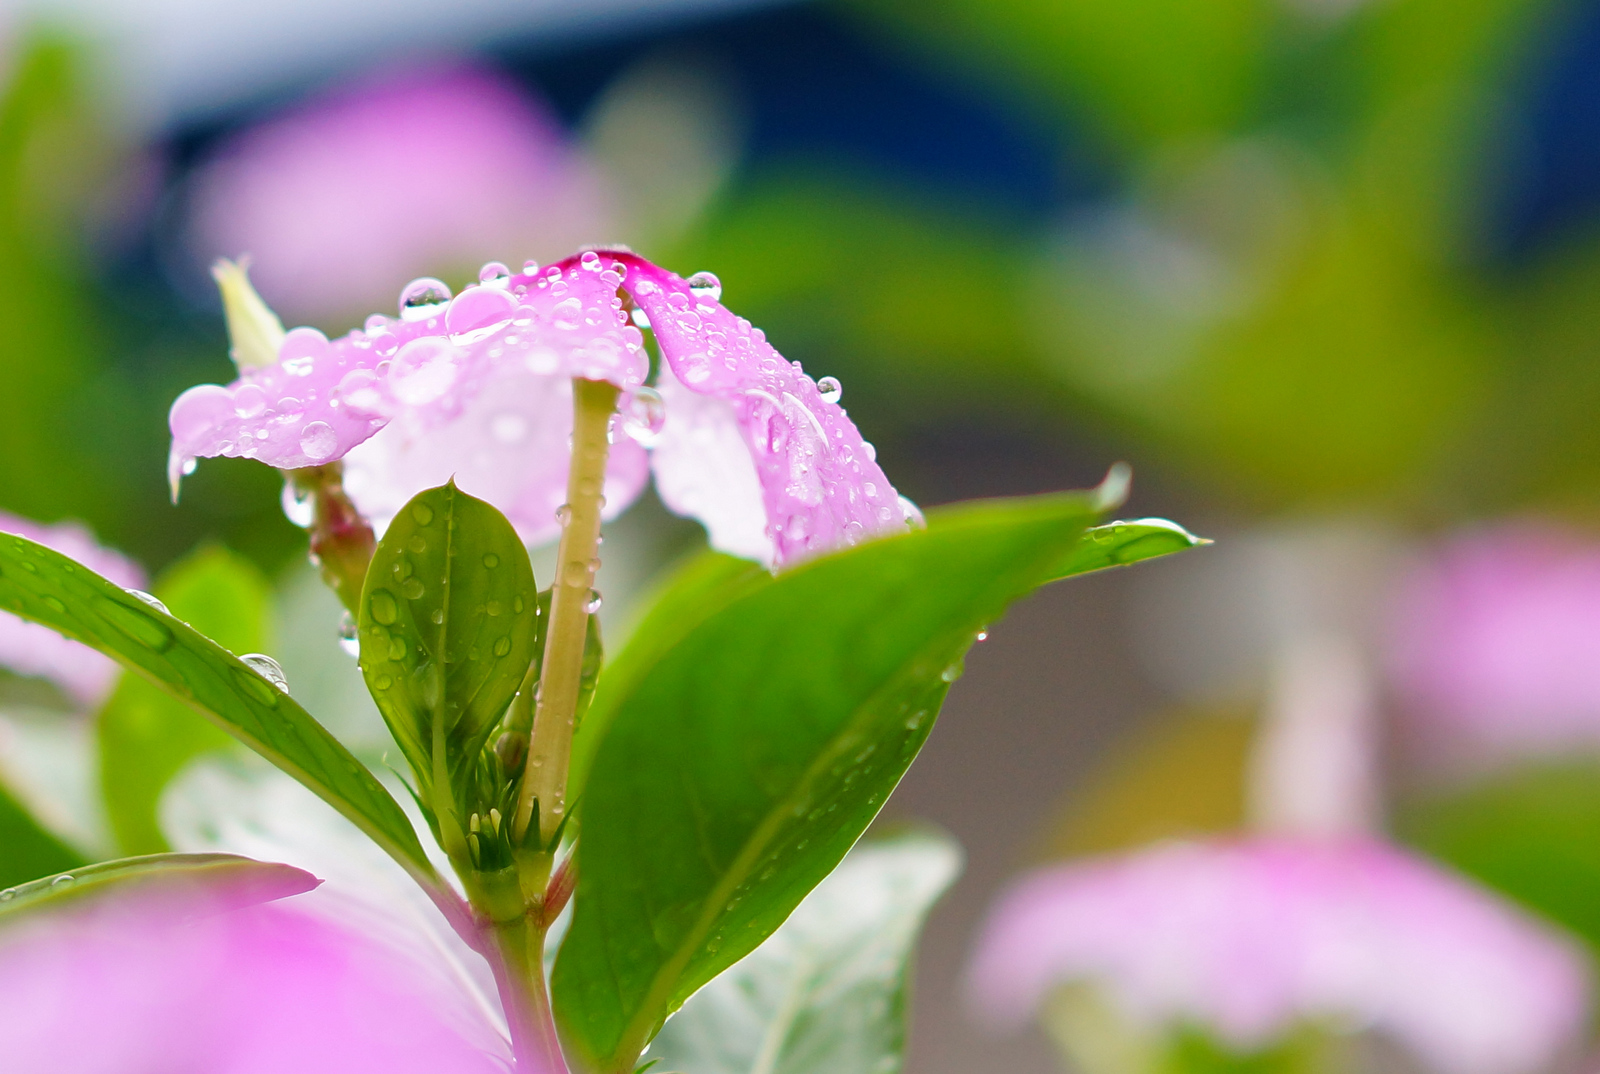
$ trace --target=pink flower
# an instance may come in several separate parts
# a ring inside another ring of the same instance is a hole
[[[703,520],[716,547],[778,565],[903,527],[919,517],[890,484],[836,398],[775,351],[760,331],[719,304],[720,285],[706,273],[686,281],[625,251],[591,251],[541,270],[530,264],[515,276],[491,262],[475,284],[453,298],[439,281],[417,280],[402,293],[400,321],[374,315],[362,329],[330,342],[314,329],[295,329],[282,340],[275,364],[250,368],[231,386],[201,385],[186,392],[173,404],[170,472],[175,483],[198,456],[244,456],[287,469],[345,460],[347,489],[354,503],[380,527],[415,493],[453,476],[461,488],[498,506],[531,544],[558,533],[555,511],[566,498],[571,377],[606,380],[625,390],[622,429],[612,446],[604,492],[608,515],[622,510],[642,488],[651,467],[668,506]],[[649,368],[640,330],[629,323],[618,288],[625,290],[652,325],[664,359],[657,393],[643,385]]]
[[[113,1074],[157,1070],[174,1074],[311,1074],[382,1070],[391,1074],[452,1072],[502,1074],[510,1069],[509,1050],[493,1024],[453,989],[402,953],[298,908],[317,895],[229,910],[201,892],[98,899],[86,907],[30,916],[0,926],[0,1053],[10,1074]]]
[[[259,287],[272,302],[299,319],[339,318],[357,312],[406,283],[405,266],[465,267],[479,250],[508,245],[550,258],[609,228],[608,202],[592,169],[566,141],[555,118],[506,78],[470,69],[447,69],[347,86],[233,139],[199,170],[194,190],[189,242],[201,261],[246,254],[254,261]]]
[[[49,679],[85,710],[97,708],[115,684],[120,668],[110,658],[47,627],[25,621],[8,612],[0,611],[0,664],[18,674]],[[46,526],[0,511],[0,531],[15,534],[52,548],[126,588],[139,588],[146,584],[142,569],[122,554],[98,545],[86,527],[70,521]]]
[[[1394,677],[1420,744],[1432,760],[1483,764],[1499,759],[1600,747],[1600,548],[1554,529],[1524,523],[1457,538],[1410,578],[1397,602],[1392,647]]]
[[[981,936],[969,978],[970,1001],[990,1020],[1001,1025],[1023,1022],[1058,985],[1091,982],[1135,1025],[1153,1028],[1196,1022],[1235,1048],[1252,1049],[1271,1043],[1300,1019],[1333,1020],[1386,1032],[1436,1069],[1451,1074],[1517,1074],[1543,1067],[1582,1032],[1589,999],[1589,972],[1577,945],[1467,882],[1387,845],[1368,841],[1324,842],[1256,839],[1159,846],[1137,852],[1040,870],[1024,878],[999,902]]]

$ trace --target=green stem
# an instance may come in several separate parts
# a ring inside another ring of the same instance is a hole
[[[498,957],[491,960],[507,1018],[519,1074],[567,1074],[552,1014],[543,968],[544,931],[531,926],[527,916],[520,914],[511,919],[493,924],[493,942]]]
[[[574,419],[567,503],[563,510],[563,526],[532,733],[513,831],[514,841],[522,843],[537,802],[540,843],[547,847],[565,817],[568,764],[581,685],[583,659],[599,538],[610,421],[615,411],[619,389],[608,382],[573,379]]]
[[[366,574],[376,547],[374,532],[344,491],[342,484],[342,465],[336,462],[324,466],[285,471],[297,494],[310,498],[314,510],[309,536],[311,552],[326,584],[334,591],[351,614],[359,618],[359,601]]]

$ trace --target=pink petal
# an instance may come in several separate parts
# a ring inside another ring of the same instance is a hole
[[[48,678],[85,709],[97,708],[114,686],[120,667],[109,658],[40,624],[27,622],[7,612],[0,612],[0,664],[21,675]],[[0,531],[18,535],[58,551],[125,588],[141,588],[148,583],[139,566],[116,551],[98,545],[87,528],[71,521],[45,526],[0,511]]]
[[[124,1074],[131,1071],[160,1071],[175,1074],[341,1074],[361,1070],[424,1074],[451,1071],[503,1074],[511,1068],[503,1046],[486,1051],[480,1014],[394,953],[295,908],[316,894],[217,914],[205,899],[106,899],[84,909],[28,917],[0,929],[0,1056],[14,1074]]]
[[[730,312],[708,290],[696,295],[682,278],[630,254],[614,253],[629,269],[627,288],[647,316],[673,376],[689,391],[729,403],[753,461],[763,496],[767,531],[778,564],[853,544],[865,537],[902,531],[908,521],[896,491],[875,462],[875,454],[839,405],[823,400],[815,382],[772,348],[761,331]],[[673,470],[678,465],[700,465],[695,453],[680,451],[667,455],[665,484],[669,488],[691,487],[697,481]],[[715,510],[732,510],[718,501]]]
[[[1581,1033],[1589,998],[1588,967],[1577,945],[1473,885],[1393,848],[1370,842],[1319,843],[1261,839],[1239,842],[1165,845],[1125,855],[1039,870],[1018,883],[995,909],[980,939],[968,981],[974,1006],[1000,1025],[1023,1022],[1053,987],[1078,980],[1099,984],[1127,1016],[1144,1025],[1197,1021],[1237,1048],[1267,1045],[1296,1019],[1331,1019],[1385,1030],[1439,1070],[1455,1074],[1519,1074],[1542,1067]]]
[[[201,167],[194,187],[190,243],[202,265],[219,256],[249,255],[259,288],[272,305],[295,319],[339,320],[394,293],[422,268],[475,265],[485,250],[507,249],[549,260],[611,231],[612,214],[599,177],[563,135],[558,119],[511,80],[479,70],[444,69],[347,85],[236,138]]]
[[[408,441],[463,417],[497,372],[515,366],[540,377],[607,379],[626,389],[641,384],[649,367],[639,330],[627,324],[615,292],[621,277],[613,265],[591,254],[558,267],[474,285],[434,311],[410,311],[411,319],[369,318],[367,327],[330,342],[314,329],[294,329],[284,341],[277,365],[251,371],[230,386],[202,385],[187,390],[173,405],[169,418],[173,439],[168,469],[175,482],[199,456],[249,457],[286,470],[338,460],[398,416],[407,419]],[[450,460],[463,468],[469,459]]]
[[[380,532],[414,494],[454,478],[461,490],[495,504],[510,520],[526,544],[541,544],[559,535],[556,511],[566,500],[572,424],[571,380],[530,372],[523,363],[497,365],[482,388],[455,420],[430,426],[421,414],[404,413],[371,439],[353,449],[345,461],[345,487],[359,509]],[[643,448],[629,438],[618,438],[610,450],[605,488],[605,518],[613,517],[633,502],[649,478],[649,461]]]
[[[1524,524],[1458,538],[1410,577],[1396,604],[1391,662],[1399,690],[1409,703],[1411,725],[1429,759],[1476,763],[1600,746],[1600,548],[1561,531]]]

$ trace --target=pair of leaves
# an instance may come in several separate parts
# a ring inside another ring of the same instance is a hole
[[[359,625],[361,670],[383,716],[418,777],[425,802],[439,808],[430,788],[449,779],[462,763],[476,761],[487,738],[510,703],[535,654],[537,592],[528,553],[508,521],[489,504],[459,492],[453,483],[417,494],[392,521],[373,557],[361,598]]]
[[[1137,524],[1105,541],[1084,532],[1104,504],[1092,495],[1063,494],[986,503],[932,514],[928,530],[876,541],[796,567],[775,578],[724,558],[698,562],[660,599],[624,654],[604,673],[575,751],[574,780],[583,780],[578,888],[574,916],[552,975],[555,1010],[566,1040],[589,1070],[624,1071],[683,1000],[770,935],[861,835],[918,750],[974,636],[1012,601],[1057,576],[1139,558],[1138,541],[1156,555],[1194,541],[1154,539],[1171,525]]]
[[[300,706],[248,666],[185,623],[153,607],[67,557],[21,537],[0,534],[0,606],[82,642],[114,658],[195,710],[308,787],[361,829],[420,882],[450,916],[454,900],[436,874],[404,812],[371,773]]]

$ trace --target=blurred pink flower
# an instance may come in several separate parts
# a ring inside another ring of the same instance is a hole
[[[168,1074],[346,1074],[353,1071],[504,1074],[511,1069],[509,1047],[497,1028],[447,980],[427,974],[401,953],[299,908],[316,893],[281,902],[226,910],[201,892],[98,899],[86,907],[26,915],[0,927],[0,1051],[7,1074],[123,1074],[146,1071]]]
[[[1578,946],[1478,887],[1397,849],[1371,841],[1322,842],[1256,839],[1163,845],[1123,855],[1038,870],[1017,883],[995,908],[979,940],[968,983],[970,1001],[991,1023],[1023,1023],[1056,986],[1091,982],[1134,1024],[1157,1029],[1180,1022],[1200,1025],[1234,1048],[1250,1049],[1270,1044],[1301,1018],[1367,1026],[1388,1034],[1438,1071],[1448,1074],[1517,1074],[1542,1068],[1582,1033],[1589,999],[1588,969]]]
[[[204,264],[219,256],[252,258],[259,287],[270,302],[300,321],[335,318],[361,310],[406,283],[405,266],[435,266],[434,271],[469,265],[479,250],[508,247],[551,258],[610,230],[607,199],[594,171],[566,140],[554,116],[509,79],[482,71],[449,69],[351,85],[235,137],[199,170],[194,189],[189,244]]]
[[[1457,538],[1411,576],[1397,600],[1391,649],[1394,680],[1407,708],[1412,730],[1427,760],[1479,764],[1515,757],[1600,747],[1600,547],[1553,528],[1524,523]]]
[[[415,280],[402,294],[400,321],[370,317],[365,328],[330,342],[313,328],[288,332],[274,365],[247,369],[234,385],[192,387],[172,405],[170,475],[175,483],[199,456],[243,456],[286,469],[346,459],[346,487],[358,508],[381,527],[415,493],[454,476],[462,490],[486,498],[506,513],[526,542],[537,543],[559,533],[555,511],[566,498],[571,377],[611,381],[626,392],[604,491],[609,515],[622,510],[641,490],[652,465],[643,445],[655,444],[654,472],[667,505],[704,521],[717,548],[776,564],[902,528],[920,517],[894,490],[836,398],[776,352],[760,331],[719,304],[720,284],[708,274],[682,279],[625,251],[591,251],[541,270],[531,265],[515,276],[490,263],[476,284],[453,298],[439,281]],[[625,288],[653,326],[663,355],[659,394],[643,385],[649,368],[640,330],[627,322],[618,286]]]
[[[0,611],[0,665],[18,674],[49,679],[85,710],[96,708],[114,686],[120,669],[113,660],[40,624],[25,621],[8,612]],[[139,588],[146,584],[144,573],[138,565],[116,551],[98,545],[87,529],[74,521],[43,525],[0,511],[0,531],[19,535],[59,552],[124,587]]]

